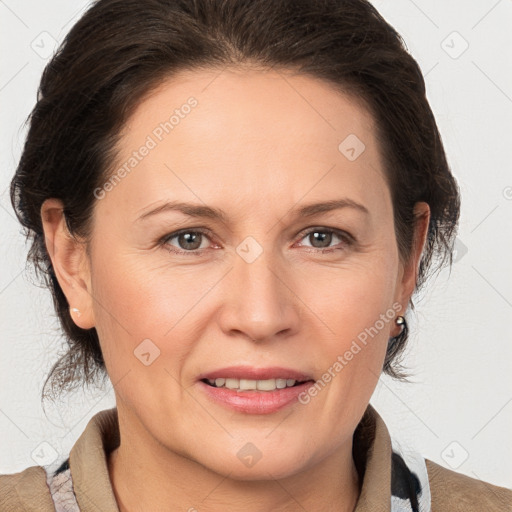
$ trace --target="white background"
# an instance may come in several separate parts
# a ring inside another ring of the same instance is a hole
[[[512,287],[511,271],[512,183],[510,143],[512,118],[512,2],[508,0],[374,0],[374,5],[401,34],[426,76],[428,95],[442,135],[450,164],[462,190],[462,209],[457,260],[450,275],[444,271],[416,301],[417,311],[413,314],[407,363],[413,375],[413,384],[397,383],[382,377],[372,400],[390,430],[428,458],[467,475],[512,488],[512,348],[511,337]],[[115,405],[109,388],[68,396],[62,404],[48,405],[45,416],[40,403],[41,385],[60,348],[60,335],[49,292],[34,285],[33,272],[24,270],[27,248],[10,204],[8,187],[21,152],[25,131],[22,124],[34,105],[39,77],[56,41],[60,42],[89,2],[63,0],[27,1],[1,0],[0,5],[0,39],[3,48],[0,69],[1,132],[0,217],[0,323],[2,328],[0,367],[0,473],[17,472],[37,462],[37,452],[64,458],[94,412]],[[43,442],[43,450],[33,452]]]

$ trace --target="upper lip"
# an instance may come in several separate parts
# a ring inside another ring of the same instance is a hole
[[[281,378],[286,379],[293,379],[297,381],[303,381],[314,380],[311,376],[302,372],[293,369],[281,367],[273,367],[259,368],[248,366],[231,366],[200,374],[197,380],[223,378],[231,378],[255,380],[264,380]]]

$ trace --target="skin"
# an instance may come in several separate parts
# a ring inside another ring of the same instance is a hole
[[[297,369],[319,379],[362,332],[398,303],[397,314],[403,314],[414,288],[429,217],[428,205],[418,202],[415,241],[409,262],[401,262],[395,237],[391,198],[384,172],[373,119],[361,103],[317,79],[274,70],[211,70],[182,71],[145,98],[127,122],[119,147],[118,164],[122,165],[170,113],[193,95],[199,104],[118,184],[95,205],[90,259],[83,245],[68,235],[62,214],[62,203],[54,198],[46,201],[41,210],[47,247],[60,284],[70,304],[82,313],[73,317],[79,327],[97,329],[108,373],[115,389],[122,444],[108,458],[110,477],[121,512],[138,510],[269,511],[310,510],[354,510],[360,483],[352,458],[352,435],[368,404],[380,375],[389,338],[401,330],[392,319],[307,405],[297,403],[267,415],[238,413],[211,401],[200,389],[198,374],[227,366],[244,364],[256,367],[281,366]],[[168,211],[138,222],[138,216],[169,199],[221,208],[227,214],[227,222]],[[342,198],[362,204],[368,213],[347,207],[309,217],[296,217],[292,211],[304,205]],[[356,160],[350,162],[337,147],[350,134],[356,134],[366,148]],[[211,235],[199,235],[197,250],[176,236],[159,245],[158,240],[183,228],[210,230]],[[133,354],[138,345],[149,337],[161,353],[148,367]],[[250,235],[264,252],[249,264],[235,249]],[[236,454],[249,441],[263,454],[256,464],[248,468]],[[338,229],[353,236],[352,244],[332,232],[325,242],[303,231],[310,227]]]

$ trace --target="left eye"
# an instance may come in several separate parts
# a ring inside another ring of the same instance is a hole
[[[342,232],[335,230],[324,228],[314,228],[306,232],[301,239],[307,238],[314,243],[318,243],[318,246],[313,245],[309,246],[320,250],[328,248],[331,249],[337,249],[330,245],[334,238],[338,238],[341,242],[347,245],[351,242],[348,236]]]

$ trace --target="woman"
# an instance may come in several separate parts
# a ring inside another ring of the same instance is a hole
[[[34,237],[30,257],[47,278],[62,326],[69,340],[69,353],[55,365],[48,385],[62,389],[107,374],[114,387],[117,408],[94,415],[69,456],[58,468],[31,467],[18,474],[1,476],[1,510],[163,511],[174,510],[379,511],[506,510],[512,507],[512,491],[460,475],[395,447],[380,416],[368,403],[382,371],[400,378],[398,358],[407,340],[407,312],[412,294],[438,265],[449,262],[459,214],[459,196],[425,92],[421,72],[397,34],[366,1],[100,0],[80,19],[44,71],[24,150],[10,192],[18,218]]]

